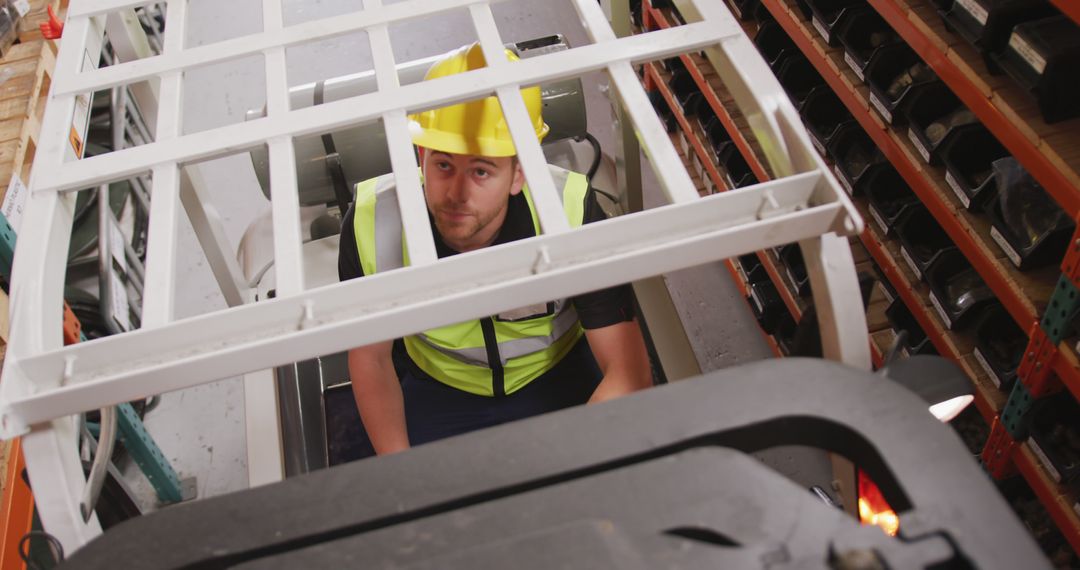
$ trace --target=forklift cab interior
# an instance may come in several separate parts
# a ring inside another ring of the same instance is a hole
[[[298,189],[304,235],[305,279],[309,287],[337,282],[336,259],[341,217],[352,199],[356,183],[392,172],[384,129],[380,123],[372,123],[295,140]],[[286,477],[296,475],[369,455],[373,452],[363,433],[350,386],[346,353],[337,353],[275,369]],[[585,99],[580,77],[541,85],[544,119],[551,129],[542,144],[548,162],[574,171],[595,173],[590,183],[617,197],[611,160],[603,156],[598,145],[588,136]],[[274,296],[273,270],[272,219],[270,208],[249,227],[240,243],[239,256],[246,278],[257,285],[259,299]],[[290,90],[291,107],[296,109],[339,100],[377,90],[373,70],[295,87]],[[569,48],[561,34],[506,45],[523,59]],[[398,65],[397,72],[402,85],[419,82],[439,55]],[[251,151],[252,163],[264,195],[270,198],[269,156],[265,147]],[[265,116],[265,109],[248,111],[248,121]],[[605,199],[603,206],[610,214],[617,211],[618,206]]]

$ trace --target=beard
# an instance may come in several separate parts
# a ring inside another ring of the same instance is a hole
[[[474,210],[462,210],[451,208],[440,208],[435,211],[434,217],[436,228],[446,244],[459,251],[486,246],[494,239],[495,235],[489,236],[481,236],[505,209],[505,207],[485,214]]]

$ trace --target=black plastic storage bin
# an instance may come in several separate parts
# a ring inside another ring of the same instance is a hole
[[[812,143],[822,156],[827,155],[827,147],[833,136],[845,124],[854,123],[854,119],[840,98],[827,86],[819,86],[809,93],[800,108],[800,114],[806,127]]]
[[[722,164],[727,158],[729,154],[735,150],[735,146],[730,134],[726,129],[720,119],[714,115],[702,126],[709,143],[708,147],[717,165]]]
[[[950,9],[942,11],[942,17],[952,29],[986,56],[991,52],[1000,51],[1008,42],[1009,36],[1015,26],[1023,22],[1050,16],[1056,12],[1047,0],[956,0]],[[991,70],[996,71],[992,62],[988,61]]]
[[[957,128],[956,132],[940,150],[941,158],[946,170],[946,183],[967,210],[981,210],[994,194],[994,185],[992,163],[996,160],[1008,156],[1008,152],[986,128],[980,123]]]
[[[798,296],[805,297],[811,293],[810,285],[807,271],[801,249],[797,243],[793,243],[781,247],[779,253],[779,258],[784,267],[789,281]]]
[[[1015,267],[1023,271],[1052,264],[1059,264],[1071,240],[1075,227],[1074,222],[1047,193],[1014,158],[1008,157],[993,162],[996,195],[985,209],[992,223],[991,237],[1006,254]]]
[[[683,115],[688,117],[696,113],[699,101],[704,100],[704,96],[689,70],[683,68],[675,71],[669,81],[668,85],[681,109]]]
[[[692,124],[696,122],[702,133],[706,133],[706,127],[712,119],[716,118],[716,115],[708,101],[702,93],[702,96],[695,98],[691,104],[694,106],[689,112],[688,118]]]
[[[735,16],[741,20],[746,21],[755,19],[755,14],[757,9],[760,5],[760,0],[731,0],[730,4],[729,4]]]
[[[926,333],[910,311],[900,298],[895,298],[886,309],[885,314],[896,333],[906,332],[906,341],[901,345],[901,349],[908,355],[927,354],[937,354],[937,350],[930,341]]]
[[[835,33],[856,8],[866,5],[865,0],[808,0],[811,13],[811,22],[813,27],[829,45],[838,45],[838,40]]]
[[[885,46],[894,44],[902,41],[895,31],[880,15],[872,6],[864,6],[859,8],[849,9],[850,14],[845,18],[835,33],[840,43],[845,48],[844,60],[860,80],[865,80],[865,69],[870,60],[877,51]]]
[[[740,152],[732,145],[726,153],[724,159],[721,163],[726,180],[731,188],[739,188],[753,184],[758,182],[750,167]]]
[[[649,92],[648,97],[658,115],[664,124],[666,131],[670,133],[674,132],[678,125],[677,120],[674,114],[660,91],[655,90]]]
[[[946,11],[952,7],[954,3],[954,0],[930,0],[930,3],[940,12]]]
[[[787,308],[771,280],[767,279],[749,284],[748,302],[759,325],[765,333],[771,335],[775,333],[782,316],[788,312]]]
[[[827,147],[828,154],[834,163],[834,171],[842,185],[849,194],[854,194],[860,178],[870,166],[884,160],[881,151],[867,133],[856,123],[850,123],[839,128],[830,141]]]
[[[926,281],[930,288],[930,301],[949,330],[960,330],[975,320],[980,312],[997,301],[993,293],[962,253],[954,248],[940,254],[927,270]]]
[[[1075,486],[1080,478],[1080,407],[1070,392],[1066,392],[1040,400],[1034,403],[1028,414],[1028,429],[1030,436],[1030,447],[1055,482]]]
[[[825,85],[825,81],[810,62],[803,54],[799,53],[786,58],[775,71],[777,79],[788,95],[795,107],[799,107],[814,88]]]
[[[976,343],[974,350],[974,356],[994,384],[1006,395],[1010,392],[1017,376],[1017,370],[1028,343],[1027,333],[1021,329],[1000,304],[995,304],[981,314],[974,328]]]
[[[901,243],[901,256],[917,278],[925,280],[929,267],[946,253],[953,251],[957,248],[927,208],[920,205],[909,207],[895,224],[896,235]]]
[[[785,312],[777,326],[773,336],[783,355],[791,355],[794,348],[795,339],[798,329],[798,325],[790,313]]]
[[[1080,63],[1080,27],[1065,16],[1059,16],[1026,22],[1015,27],[1005,47],[992,56],[1012,78],[1035,97],[1045,122],[1052,123],[1080,115],[1080,83],[1076,76]]]
[[[935,82],[912,96],[907,112],[908,126],[908,136],[923,160],[932,165],[940,164],[941,158],[940,149],[944,148],[950,138],[958,132],[958,128],[966,125],[978,123],[978,119],[956,96],[943,82]]]
[[[770,21],[761,25],[753,41],[763,59],[775,73],[780,64],[788,57],[796,53],[800,53],[796,45],[779,23]]]
[[[906,109],[915,94],[931,83],[939,81],[933,72],[906,43],[896,43],[878,49],[865,68],[865,81],[870,89],[870,104],[888,124],[901,123],[906,117]]]
[[[920,201],[895,168],[888,161],[872,165],[859,181],[860,188],[856,189],[856,193],[862,192],[867,198],[871,218],[883,235],[893,235],[896,223],[910,208],[920,206]]]
[[[749,284],[751,281],[751,275],[758,269],[764,270],[760,260],[756,253],[743,254],[737,258],[736,269],[742,277],[745,283]]]

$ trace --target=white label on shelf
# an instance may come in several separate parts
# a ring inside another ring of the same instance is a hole
[[[930,153],[917,134],[914,127],[910,127],[908,130],[908,137],[925,162],[930,163]]]
[[[929,297],[932,304],[939,316],[942,320],[947,328],[952,329],[952,322],[942,305],[933,292],[930,292]]]
[[[1051,462],[1034,437],[1030,437],[1028,441],[1033,452],[1038,458],[1040,462],[1055,482],[1061,483],[1061,476],[1059,472]]]
[[[1080,516],[1080,501],[1077,502],[1073,504],[1073,509],[1075,513],[1079,516]]]
[[[853,195],[853,188],[851,182],[848,181],[845,175],[840,168],[839,165],[834,165],[834,172],[841,183],[845,190],[849,195]]]
[[[742,11],[736,3],[730,1],[727,5],[732,12],[736,15],[736,17],[741,19],[743,15]]]
[[[684,156],[690,156],[689,147],[689,142],[685,134],[679,129],[679,144],[682,152]]]
[[[114,319],[121,328],[126,331],[131,329],[128,298],[126,287],[118,272],[112,270],[110,279],[111,283],[111,306]]]
[[[872,218],[880,230],[882,236],[887,235],[888,231],[888,227],[881,215],[873,205],[870,205],[868,209],[870,213]]]
[[[13,173],[10,181],[0,209],[14,231],[18,236],[27,195],[29,194],[28,190],[17,173]]]
[[[980,5],[976,0],[956,0],[956,5],[960,7],[974,18],[980,25],[985,26],[988,18],[988,11]]]
[[[1015,31],[1010,37],[1008,46],[1028,63],[1039,75],[1043,75],[1047,63],[1044,57],[1037,50],[1030,46],[1026,40]]]
[[[889,288],[884,286],[880,286],[879,288],[882,294],[885,298],[887,302],[891,304],[896,299],[894,295],[890,292]]]
[[[830,35],[829,31],[824,24],[816,16],[812,18],[812,24],[825,41],[827,44],[830,40]]]
[[[893,119],[892,114],[885,107],[881,100],[874,93],[870,93],[870,102],[879,113],[884,118],[887,123],[891,124]]]
[[[128,268],[125,249],[125,239],[123,234],[119,227],[114,223],[109,223],[110,229],[109,243],[110,253],[119,267],[126,273]]]
[[[902,245],[900,249],[901,256],[904,260],[917,279],[921,279],[922,275],[920,271],[907,251]]]
[[[757,309],[757,314],[764,314],[764,306],[756,291],[753,287],[749,287],[750,296],[754,303]]]
[[[977,361],[987,374],[991,381],[999,388],[1001,387],[1001,380],[994,371],[982,354],[980,349],[977,347],[972,351]]]
[[[739,277],[743,283],[749,285],[749,279],[746,271],[741,262],[737,262],[733,264],[737,273]]]
[[[785,272],[792,290],[797,296],[798,293],[798,282],[793,275],[789,268],[785,268]]]
[[[823,157],[827,154],[826,149],[824,143],[819,140],[813,133],[808,130],[809,137],[813,145],[820,155]]]
[[[859,79],[861,81],[865,81],[864,73],[862,69],[851,54],[845,51],[844,59],[853,72]]]
[[[970,199],[967,195],[961,188],[952,173],[947,171],[945,179],[947,183],[962,204],[966,208],[970,208]]]
[[[992,238],[997,244],[1006,254],[1014,265],[1019,268],[1021,264],[1021,257],[998,230],[997,227],[992,227],[990,232]]]
[[[28,1],[29,0],[16,0],[11,4],[16,10],[20,17],[24,17],[32,9]]]

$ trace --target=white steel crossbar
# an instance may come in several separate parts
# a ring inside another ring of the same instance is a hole
[[[495,92],[498,88],[517,85],[533,85],[599,70],[614,62],[656,59],[698,48],[718,41],[728,36],[705,22],[621,39],[609,45],[596,44],[525,59],[505,68],[485,68],[468,73],[445,77],[421,84],[408,85],[292,111],[280,117],[270,117],[187,135],[171,141],[162,141],[86,159],[51,172],[40,173],[36,192],[76,190],[145,173],[155,164],[166,162],[188,163],[246,150],[277,137],[319,134],[375,120],[391,110],[403,109],[409,112],[466,101]]]
[[[826,356],[869,367],[863,314],[845,309],[843,301],[858,290],[850,255],[840,236],[860,231],[862,221],[810,145],[792,107],[732,17],[714,0],[677,0],[691,24],[618,39],[595,0],[571,0],[593,43],[508,63],[490,5],[503,0],[411,0],[384,6],[382,0],[363,0],[363,11],[285,27],[280,0],[263,0],[263,32],[186,50],[183,45],[188,0],[169,0],[163,54],[95,70],[82,70],[86,55],[100,49],[105,14],[150,3],[146,0],[72,0],[36,159],[12,284],[13,331],[0,388],[0,435],[22,435],[43,524],[70,552],[101,531],[96,520],[82,521],[77,506],[84,485],[72,414],[290,363],[558,297],[571,296],[785,243],[802,243],[821,318]],[[498,96],[539,214],[542,236],[438,260],[405,114],[492,95]],[[376,121],[384,123],[411,267],[315,289],[305,288],[294,139]],[[595,71],[606,72],[671,204],[572,230],[567,224],[519,89]],[[60,346],[61,299],[74,200],[71,192],[152,172],[153,178],[143,329],[67,347]],[[700,198],[630,64],[704,49],[750,119],[778,179],[735,191]],[[277,299],[257,301],[237,266],[198,172],[185,168],[192,163],[262,147],[269,149]],[[78,94],[148,80],[161,82],[155,142],[82,160],[72,157],[67,138]],[[369,36],[378,91],[298,110],[289,107],[285,48],[360,30]],[[266,57],[267,114],[262,118],[194,134],[181,135],[182,76],[189,69],[256,54]],[[420,84],[400,85],[390,44],[390,24],[467,8],[489,67]],[[173,322],[172,301],[178,278],[175,263],[181,199],[215,270],[230,309]],[[245,389],[267,394],[268,381],[249,376]]]
[[[269,31],[192,48],[176,55],[167,54],[108,67],[96,72],[56,79],[57,94],[65,94],[104,89],[117,85],[148,79],[169,71],[177,71],[215,64],[262,53],[273,48],[293,46],[319,40],[324,40],[372,27],[392,24],[406,20],[432,16],[467,7],[477,0],[412,0],[375,9],[330,17],[288,27],[273,32]],[[69,11],[69,18],[77,17]],[[498,2],[507,0],[492,0]]]
[[[247,371],[285,364],[316,355],[331,353],[536,302],[595,290],[648,276],[840,230],[848,213],[837,203],[808,207],[808,201],[822,181],[820,173],[806,173],[682,204],[668,206],[589,225],[575,231],[459,255],[422,267],[412,267],[304,292],[301,296],[257,303],[181,321],[166,329],[139,330],[21,359],[18,371],[50,387],[32,395],[10,400],[0,413],[9,435],[34,423],[95,406],[147,397],[147,389],[169,391],[195,386]],[[758,220],[764,204],[770,215]]]

